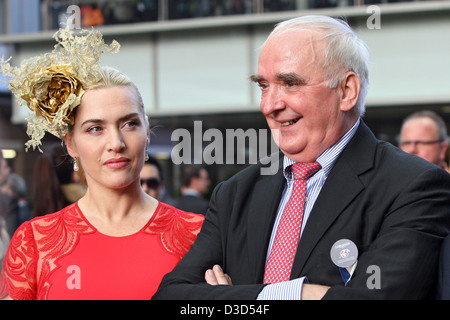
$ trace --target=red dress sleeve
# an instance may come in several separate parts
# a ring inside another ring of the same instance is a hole
[[[145,232],[153,234],[160,234],[160,239],[165,249],[169,252],[176,255],[180,260],[187,252],[195,240],[202,226],[204,219],[204,215],[185,212],[163,203],[162,202],[155,213],[155,217]]]
[[[36,245],[31,224],[30,222],[24,222],[17,230],[12,238],[5,256],[0,276],[0,298],[4,298],[9,297],[15,300],[31,300],[36,299],[37,286],[36,271],[37,254]]]

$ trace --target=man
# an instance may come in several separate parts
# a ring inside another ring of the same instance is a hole
[[[274,175],[260,175],[261,165],[251,166],[216,187],[211,198],[210,205],[203,228],[191,250],[172,272],[164,278],[154,299],[418,299],[435,297],[441,241],[450,232],[450,176],[439,168],[421,159],[407,154],[387,143],[377,140],[361,119],[368,84],[367,49],[345,22],[322,16],[306,16],[281,23],[271,34],[261,49],[257,74],[251,77],[262,89],[261,109],[283,154],[279,171]],[[307,180],[306,196],[300,237],[287,281],[265,281],[271,270],[269,263],[279,250],[278,240],[284,215],[291,214],[291,198],[298,198],[297,182],[290,171],[305,162],[320,165],[320,169]],[[353,243],[358,251],[357,257],[354,249],[350,256],[358,259],[347,274],[331,261],[330,252],[336,242],[345,239]]]
[[[182,185],[181,192],[182,196],[177,201],[176,207],[184,211],[197,213],[205,215],[208,208],[208,201],[203,198],[203,194],[207,193],[210,185],[210,181],[208,171],[204,167],[197,165],[188,165],[183,168],[182,175]]]
[[[148,156],[148,160],[146,160],[142,169],[141,168],[140,177],[142,187],[145,192],[154,198],[163,202],[170,205],[174,205],[175,201],[167,194],[164,184],[162,168],[159,162],[153,156]]]
[[[401,129],[399,146],[404,151],[418,156],[428,161],[437,165],[442,168],[445,168],[445,153],[448,147],[448,142],[447,129],[445,123],[441,117],[432,111],[425,110],[414,113],[407,117],[404,121]]]

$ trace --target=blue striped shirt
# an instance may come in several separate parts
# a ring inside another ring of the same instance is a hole
[[[336,160],[355,133],[360,123],[360,118],[354,126],[337,142],[320,155],[316,161],[321,165],[321,169],[315,174],[307,180],[306,199],[301,234],[302,234],[314,204]],[[258,299],[263,300],[281,300],[286,299],[288,300],[301,299],[301,290],[305,277],[294,280],[268,285],[258,294]],[[291,195],[293,187],[293,179],[290,166],[295,162],[285,156],[283,162],[283,173],[286,179],[286,183],[278,209],[270,240],[266,262],[271,250],[282,214],[283,210]]]

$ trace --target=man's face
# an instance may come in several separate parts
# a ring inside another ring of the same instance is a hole
[[[404,151],[418,156],[426,160],[439,166],[443,166],[443,161],[446,148],[446,143],[439,140],[438,130],[436,125],[433,120],[427,117],[420,118],[414,118],[406,122],[403,126],[401,134],[399,147]]]
[[[265,117],[276,142],[285,155],[296,162],[308,162],[315,161],[319,155],[335,143],[350,127],[347,118],[340,108],[341,93],[340,88],[328,88],[326,84],[327,79],[323,69],[324,62],[325,42],[320,40],[321,33],[309,30],[301,31],[290,31],[286,33],[274,36],[267,41],[260,55],[258,70],[258,74],[252,77],[252,80],[258,83],[262,90],[261,101],[261,110]]]
[[[144,165],[140,173],[141,185],[144,191],[155,199],[159,199],[162,189],[162,185],[158,169],[155,165],[151,164],[144,164]]]

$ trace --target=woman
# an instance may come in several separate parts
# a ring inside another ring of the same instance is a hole
[[[172,269],[189,249],[195,239],[203,221],[203,216],[181,211],[158,201],[145,193],[140,185],[139,175],[144,163],[150,132],[141,97],[136,87],[126,76],[111,68],[100,68],[98,80],[94,83],[83,86],[83,94],[79,105],[65,116],[69,119],[64,139],[68,151],[87,186],[86,194],[77,202],[58,212],[26,222],[17,230],[8,249],[0,279],[0,296],[15,299],[150,299],[156,290],[163,276]]]

